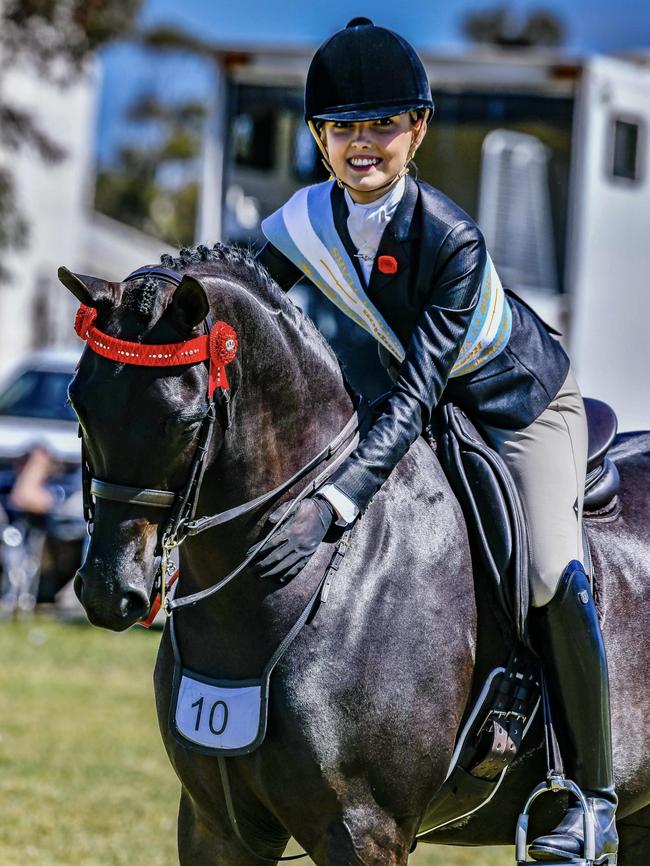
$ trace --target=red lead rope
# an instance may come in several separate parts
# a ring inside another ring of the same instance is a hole
[[[212,397],[216,388],[230,389],[226,374],[226,367],[236,356],[238,345],[237,334],[231,326],[221,321],[215,323],[208,334],[178,343],[166,344],[146,344],[130,342],[109,336],[94,326],[94,321],[97,315],[96,309],[82,304],[77,312],[75,322],[75,331],[95,353],[115,361],[142,366],[155,366],[159,367],[192,364],[206,360],[210,361],[209,372],[208,397]]]

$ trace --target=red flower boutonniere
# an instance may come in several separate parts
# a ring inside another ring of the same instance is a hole
[[[383,255],[379,256],[377,265],[380,272],[384,274],[395,274],[398,270],[398,264],[396,259],[392,256]]]

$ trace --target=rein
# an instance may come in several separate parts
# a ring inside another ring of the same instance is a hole
[[[246,568],[261,548],[295,512],[300,502],[321,487],[358,444],[360,420],[357,406],[348,423],[333,440],[289,478],[273,489],[245,503],[216,514],[194,519],[219,406],[223,409],[224,433],[230,428],[230,398],[226,367],[236,356],[238,345],[237,332],[226,322],[211,323],[208,317],[204,322],[205,335],[174,344],[146,344],[130,342],[109,336],[93,325],[98,311],[82,304],[76,316],[75,330],[92,351],[106,358],[127,364],[162,367],[209,362],[208,396],[210,403],[199,432],[195,452],[186,483],[180,492],[117,484],[94,477],[81,431],[84,517],[91,535],[94,519],[95,500],[99,498],[110,501],[171,510],[163,533],[161,564],[152,589],[154,616],[161,605],[169,616],[174,610],[193,605],[218,592]],[[239,518],[278,498],[322,463],[329,461],[335,455],[335,459],[292,500],[289,506],[270,531],[238,566],[212,586],[188,596],[172,599],[168,594],[172,552],[189,537]],[[178,286],[183,278],[180,273],[166,268],[147,266],[130,273],[125,283],[149,275]],[[150,613],[142,624],[149,625],[153,618]]]

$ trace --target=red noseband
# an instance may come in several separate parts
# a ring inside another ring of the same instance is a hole
[[[231,326],[224,322],[217,322],[212,326],[210,333],[178,343],[166,344],[146,344],[130,342],[109,336],[94,326],[94,321],[97,315],[96,309],[81,304],[76,316],[75,329],[80,338],[96,353],[111,360],[141,366],[160,367],[192,364],[206,360],[210,362],[209,371],[208,396],[211,398],[216,388],[230,389],[226,374],[226,367],[236,356],[238,345],[237,334]]]

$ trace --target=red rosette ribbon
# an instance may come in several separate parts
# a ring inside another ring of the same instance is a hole
[[[75,331],[82,340],[86,340],[88,331],[92,325],[97,316],[97,309],[81,304],[76,314],[75,321]]]
[[[227,323],[221,321],[215,323],[209,333],[209,347],[210,361],[208,391],[208,395],[211,399],[216,388],[230,389],[226,374],[226,365],[234,360],[238,347],[238,339],[235,330]]]
[[[378,270],[384,274],[395,274],[398,270],[398,264],[396,259],[392,256],[387,255],[383,255],[378,257]]]
[[[151,605],[150,610],[146,618],[137,622],[137,625],[148,629],[152,626],[160,610],[162,602],[161,592],[158,592],[155,597]],[[166,586],[166,592],[168,592],[179,577],[179,571],[176,570]]]

